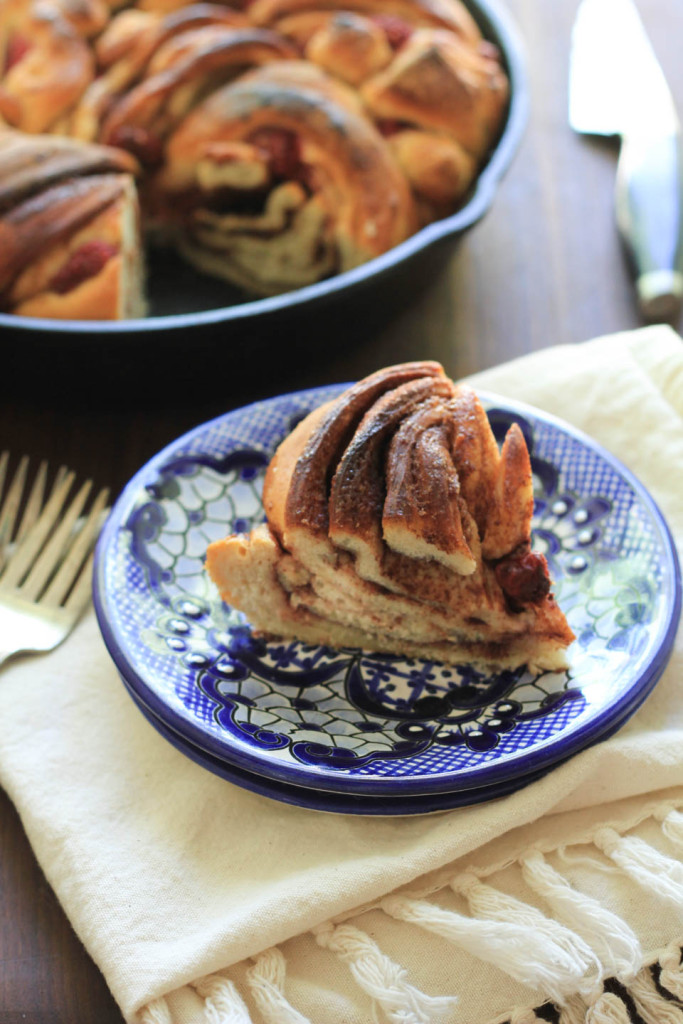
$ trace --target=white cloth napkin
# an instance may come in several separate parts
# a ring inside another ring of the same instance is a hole
[[[617,862],[624,831],[632,828],[665,863],[659,874],[671,884],[670,914],[644,912],[626,928],[624,979],[683,937],[683,868],[678,860],[676,807],[683,805],[683,644],[680,634],[666,672],[645,704],[620,732],[510,797],[437,815],[384,819],[328,814],[292,807],[247,792],[196,766],[160,737],[129,700],[101,640],[91,613],[62,647],[49,655],[19,659],[5,668],[0,683],[0,780],[18,809],[36,856],[82,941],[102,970],[127,1021],[183,1024],[217,1022],[366,1024],[373,1018],[398,1022],[515,1020],[520,1024],[536,1019],[531,1008],[550,998],[563,1006],[564,1021],[620,1019],[598,1016],[615,996],[602,987],[603,978],[619,969],[594,937],[553,954],[552,923],[559,913],[538,896],[543,865],[521,866],[531,849],[544,849],[559,878],[584,884],[621,925],[646,888]],[[618,456],[644,483],[658,502],[680,547],[683,539],[683,342],[669,327],[654,327],[539,352],[475,376],[474,385],[534,404],[575,424]],[[480,892],[475,876],[489,876],[525,900],[521,907],[543,906],[548,935],[535,917],[520,918],[492,884]],[[467,922],[500,918],[493,940]],[[521,937],[531,943],[520,964],[509,954]],[[579,849],[568,868],[557,851],[567,845]],[[379,902],[408,884],[413,902],[401,894]],[[675,971],[674,945],[663,970]],[[459,1004],[431,997],[457,995]],[[543,948],[551,965],[543,973]]]

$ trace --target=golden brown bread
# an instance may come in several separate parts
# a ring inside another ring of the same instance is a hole
[[[27,132],[38,133],[52,130],[75,104],[95,75],[95,61],[91,48],[75,27],[63,14],[58,4],[49,0],[4,0],[0,6],[0,122]]]
[[[445,135],[417,129],[406,128],[389,133],[387,142],[413,190],[420,213],[420,227],[447,216],[467,193],[476,175],[477,162],[458,142]]]
[[[156,196],[170,197],[173,208],[186,211],[183,244],[188,256],[203,266],[215,259],[214,271],[258,294],[269,294],[314,281],[333,272],[347,270],[395,246],[414,230],[416,211],[404,177],[378,133],[363,116],[355,94],[305,61],[276,62],[242,76],[238,81],[214,93],[189,116],[168,141],[165,165],[151,184]],[[239,213],[217,211],[213,202],[227,190],[253,197],[252,208]]]
[[[139,166],[132,156],[120,150],[95,144],[83,145],[74,140],[57,136],[36,136],[7,130],[0,133],[0,212],[16,205],[20,200],[51,185],[68,178],[109,171],[136,174]]]
[[[385,31],[376,21],[347,11],[316,13],[300,16],[300,20],[309,19],[304,36],[301,23],[297,26],[284,26],[286,36],[298,33],[300,41],[304,44],[305,57],[347,83],[357,86],[368,77],[386,67],[392,59],[393,52]]]
[[[188,6],[188,0],[138,0],[137,6],[140,10],[152,12],[158,14],[168,14],[179,10]],[[240,10],[242,6],[246,7],[248,4],[248,0],[241,4],[238,0],[234,3],[229,0],[217,0],[219,5],[225,4],[227,10]]]
[[[364,84],[361,93],[365,103],[376,118],[388,119],[445,133],[459,142],[466,151],[478,159],[489,147],[508,97],[508,84],[497,60],[487,52],[464,44],[453,33],[432,29],[417,29],[388,68]]]
[[[67,129],[69,135],[89,141],[99,138],[102,121],[120,99],[148,73],[159,50],[164,51],[164,45],[178,36],[187,37],[195,29],[212,25],[242,27],[249,23],[244,15],[216,3],[197,3],[166,14],[132,8],[123,11],[109,23],[93,44],[99,74],[85,91],[69,117]]]
[[[70,23],[80,36],[87,38],[94,37],[104,29],[111,15],[113,5],[107,0],[49,0],[52,4],[59,8],[61,15]]]
[[[118,175],[110,200],[104,208],[59,242],[44,248],[14,283],[9,295],[13,313],[17,315],[58,319],[111,320],[144,317],[146,310],[144,291],[144,271],[136,193],[132,178]]]
[[[456,0],[344,0],[343,6],[336,0],[255,0],[249,6],[249,16],[257,24],[282,27],[284,18],[293,19],[306,13],[343,10],[376,18],[383,22],[388,32],[399,30],[403,32],[402,25],[414,26],[423,25],[447,28],[471,43],[477,44],[481,38],[481,34],[474,20],[464,5]]]
[[[173,247],[204,272],[228,280],[253,295],[269,295],[311,284],[378,256],[427,224],[453,213],[463,202],[500,129],[508,98],[507,83],[496,49],[486,42],[462,0],[218,0],[199,4],[181,0],[0,0],[0,127],[102,143],[125,150],[136,158],[145,238]],[[244,132],[238,129],[240,103],[246,109]]]
[[[440,29],[420,28],[413,32],[388,66],[364,81],[359,90],[369,112],[383,128],[390,144],[416,195],[423,201],[426,221],[442,218],[466,193],[495,137],[508,101],[508,82],[494,51],[485,42],[476,47],[466,44],[453,33]]]
[[[216,91],[232,78],[250,68],[272,61],[297,57],[297,53],[289,42],[268,30],[250,27],[240,28],[218,24],[209,24],[166,40],[150,62],[149,75],[112,105],[104,120],[99,137],[104,143],[129,148],[145,163],[156,164],[161,161],[165,139],[175,127],[183,122],[203,97]]]
[[[0,132],[0,307],[19,315],[74,319],[114,319],[144,315],[144,284],[138,202],[134,178],[136,163],[128,154],[100,146],[82,144],[55,136],[29,136],[16,132]]]
[[[233,535],[208,547],[206,568],[225,600],[245,612],[257,632],[335,646],[352,645],[385,652],[505,668],[526,664],[541,670],[566,666],[566,649],[574,637],[553,597],[545,559],[531,550],[532,478],[528,452],[520,429],[512,425],[500,453],[481,405],[471,388],[453,385],[436,363],[408,363],[377,372],[343,393],[337,400],[312,412],[282,443],[268,466],[263,493],[267,522],[247,535]]]

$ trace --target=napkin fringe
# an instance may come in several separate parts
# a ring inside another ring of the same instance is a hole
[[[204,998],[204,1004],[205,1024],[251,1024],[251,1017],[248,1009],[237,988],[232,981],[217,974],[213,974],[198,980],[193,986],[199,995]]]
[[[309,1020],[296,1010],[288,1001],[284,992],[286,969],[286,959],[278,948],[274,947],[254,957],[254,964],[247,972],[247,980],[252,995],[265,1024],[310,1024]]]
[[[651,970],[644,967],[628,987],[628,993],[632,998],[640,1016],[646,1024],[683,1024],[683,1012],[671,1003],[664,1001],[659,993]]]
[[[142,1010],[141,1015],[142,1024],[173,1024],[171,1013],[167,1003],[165,999],[162,997],[152,1001]]]
[[[622,982],[636,976],[643,962],[643,954],[638,937],[624,920],[600,904],[598,900],[573,888],[567,880],[550,865],[541,851],[531,850],[520,857],[519,861],[524,881],[548,905],[555,915],[584,940],[594,951],[603,968],[603,972]]]
[[[319,945],[332,951],[349,966],[350,971],[356,982],[382,1010],[391,1024],[427,1024],[453,1007],[457,997],[445,998],[431,997],[419,991],[406,980],[406,970],[390,960],[368,934],[347,922],[336,926],[330,923],[313,930],[314,937]]]
[[[594,835],[593,842],[600,849],[620,868],[639,885],[670,901],[676,906],[683,907],[683,865],[669,857],[658,852],[649,844],[637,837],[623,837],[613,828],[601,828]]]
[[[681,951],[679,942],[671,942],[660,955],[658,960],[659,972],[658,985],[683,1004],[683,964],[681,960]]]
[[[362,908],[356,917],[378,910],[393,920],[434,934],[499,969],[537,993],[536,1004],[516,1006],[485,1024],[666,1024],[683,1024],[683,931],[673,934],[666,947],[645,955],[638,936],[623,918],[573,883],[547,859],[554,852],[559,866],[579,866],[627,877],[641,889],[658,896],[676,910],[672,929],[679,928],[683,903],[683,863],[639,836],[624,834],[637,825],[657,827],[664,842],[683,855],[683,813],[667,802],[654,807],[636,822],[618,827],[603,825],[569,843],[541,850],[536,844],[520,852],[503,867],[519,871],[520,880],[549,913],[482,880],[501,870],[501,864],[438,875],[438,884],[427,893],[406,887]],[[355,983],[371,999],[373,1019],[378,1024],[422,1024],[457,1020],[458,995],[430,996],[410,983],[407,968],[391,959],[370,935],[345,917],[316,926],[310,933],[318,947],[334,954],[347,967]],[[282,948],[275,946],[251,957],[251,965],[244,974],[244,993],[226,976],[217,973],[195,981],[191,987],[203,999],[204,1024],[310,1024],[309,1019],[289,1001],[286,991],[287,960]],[[140,1024],[177,1024],[165,999],[152,1000],[139,1014]],[[452,909],[454,896],[463,909]]]
[[[586,1017],[587,1006],[581,998],[577,996],[573,996],[568,998],[563,1006],[559,1008],[558,1019],[558,1024],[584,1024]]]

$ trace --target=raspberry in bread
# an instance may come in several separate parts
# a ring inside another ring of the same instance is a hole
[[[530,548],[533,495],[529,454],[520,428],[513,423],[500,451],[480,402],[471,388],[451,382],[437,363],[407,363],[376,372],[305,418],[281,444],[268,467],[262,496],[267,520],[248,535],[235,534],[208,546],[207,569],[224,600],[244,612],[258,633],[336,647],[347,646],[453,663],[468,662],[499,670],[527,664],[532,670],[563,669],[573,634],[552,595],[546,560]]]

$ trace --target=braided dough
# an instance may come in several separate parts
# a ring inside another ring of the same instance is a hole
[[[235,534],[208,546],[206,568],[224,600],[245,613],[257,633],[335,647],[350,646],[453,663],[470,662],[493,668],[558,669],[567,666],[566,649],[574,637],[553,596],[545,558],[531,550],[532,476],[528,451],[520,428],[513,423],[500,452],[481,404],[471,388],[451,382],[437,363],[406,363],[376,372],[307,416],[281,444],[268,467],[262,495],[267,521],[248,534]]]
[[[140,202],[140,249],[150,242],[174,248],[204,273],[227,280],[251,295],[272,295],[309,285],[374,259],[432,221],[451,215],[464,202],[500,131],[509,99],[508,82],[496,47],[485,39],[461,0],[237,0],[191,3],[186,0],[2,0],[0,7],[0,131],[53,135],[117,148],[135,158],[137,183],[127,182],[125,208]],[[70,301],[40,305],[72,317],[80,316],[75,292]],[[0,308],[17,312],[17,295],[6,286],[0,293]],[[103,316],[140,308],[137,299],[103,307]],[[95,190],[92,182],[77,186],[82,191]],[[48,216],[41,223],[49,241]],[[82,316],[93,315],[88,302]]]

